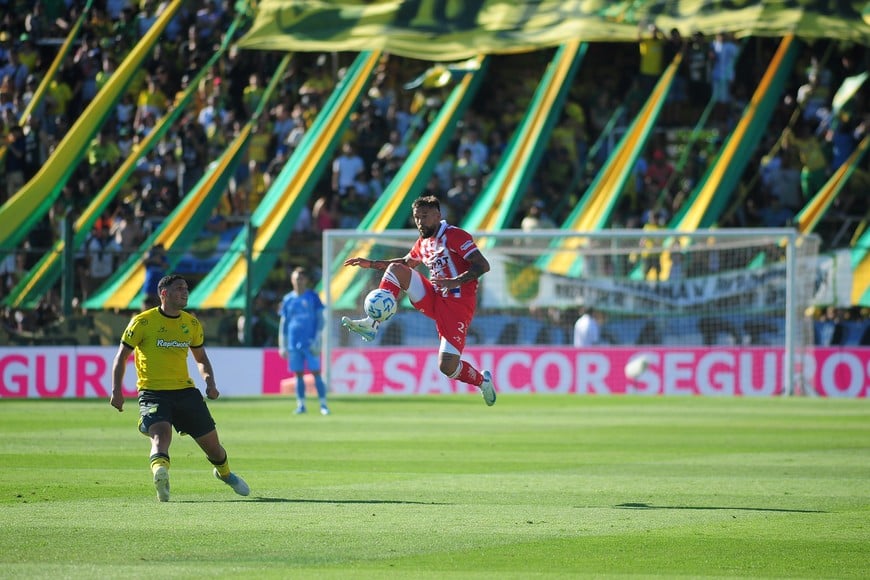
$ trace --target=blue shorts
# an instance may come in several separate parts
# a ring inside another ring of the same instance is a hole
[[[308,349],[292,349],[288,351],[288,366],[289,370],[295,373],[300,373],[305,371],[307,365],[308,370],[312,372],[321,372],[321,363],[319,354],[315,355]]]

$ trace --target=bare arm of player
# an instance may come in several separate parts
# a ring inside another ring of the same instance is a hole
[[[408,256],[403,256],[405,257],[388,260],[372,260],[367,258],[357,257],[349,258],[344,262],[344,266],[357,266],[364,269],[386,270],[391,263],[396,263],[405,265],[412,269],[417,267],[421,262],[412,259]]]
[[[126,363],[133,350],[121,343],[113,361],[112,376],[112,391],[110,400],[110,404],[120,412],[123,412],[124,398],[122,390],[123,379],[126,368]]]
[[[278,349],[280,357],[286,359],[288,355],[286,346],[285,341],[285,335],[287,327],[288,321],[285,315],[281,314],[279,321],[278,342]],[[283,305],[282,310],[283,312]]]
[[[490,270],[490,265],[488,261],[478,249],[467,257],[469,264],[468,269],[464,272],[453,278],[431,278],[431,281],[438,286],[449,289],[457,288],[464,284],[477,279]]]
[[[213,369],[204,347],[195,348],[191,347],[191,351],[197,363],[198,368],[203,379],[206,385],[206,395],[208,399],[217,399],[220,394],[216,386]]]

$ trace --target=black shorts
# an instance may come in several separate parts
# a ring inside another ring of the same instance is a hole
[[[164,421],[169,422],[179,434],[187,434],[195,439],[205,435],[215,429],[215,424],[201,392],[196,388],[187,388],[179,390],[144,390],[139,392],[139,401],[140,411],[139,428],[140,432],[147,435],[151,425]]]

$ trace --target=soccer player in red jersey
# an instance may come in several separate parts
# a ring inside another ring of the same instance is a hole
[[[440,340],[439,353],[439,369],[445,376],[479,387],[487,405],[492,406],[497,398],[490,371],[479,371],[461,357],[468,331],[476,309],[478,278],[490,270],[490,264],[480,251],[469,233],[442,220],[439,200],[433,196],[423,196],[412,203],[412,215],[420,236],[405,257],[388,260],[375,260],[359,257],[347,258],[344,265],[385,271],[379,287],[392,293],[398,301],[401,292],[405,291],[414,307],[423,314],[435,321]],[[368,317],[356,321],[344,316],[341,324],[370,342],[376,335],[379,323]],[[428,268],[430,275],[428,280],[414,268],[421,264]]]

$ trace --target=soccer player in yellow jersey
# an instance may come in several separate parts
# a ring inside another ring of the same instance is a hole
[[[158,500],[164,502],[169,500],[169,452],[173,426],[178,433],[190,435],[205,453],[208,460],[215,466],[213,474],[240,495],[247,496],[250,492],[249,487],[242,478],[230,471],[227,453],[219,440],[214,421],[200,391],[190,378],[187,365],[188,349],[192,352],[206,387],[206,396],[211,400],[219,398],[211,363],[205,351],[203,329],[196,317],[182,310],[187,305],[189,292],[186,280],[178,275],[167,275],[157,283],[160,306],[146,310],[133,317],[125,330],[113,364],[111,406],[123,412],[124,399],[122,385],[128,358],[134,351],[140,412],[139,431],[151,438],[150,464]]]

